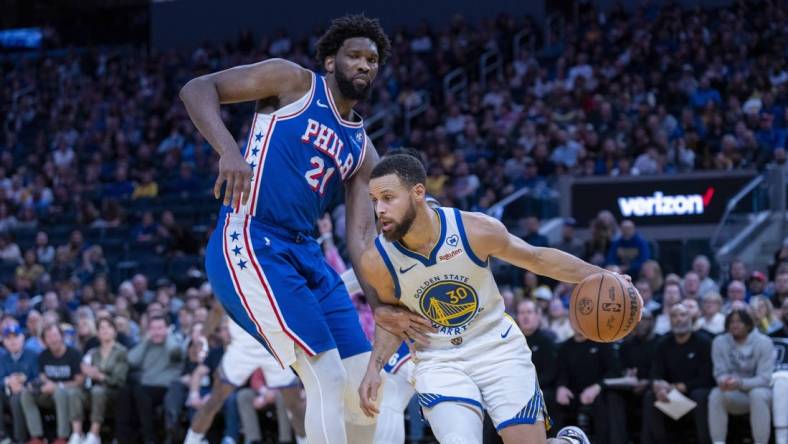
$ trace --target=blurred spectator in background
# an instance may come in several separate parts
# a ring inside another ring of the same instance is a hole
[[[138,372],[138,382],[129,388],[131,392],[124,395],[131,395],[131,399],[121,399],[118,405],[125,408],[118,412],[118,437],[126,442],[134,442],[136,435],[133,425],[134,418],[138,418],[141,426],[142,441],[146,444],[157,441],[154,426],[155,406],[162,405],[168,387],[179,376],[183,355],[182,344],[176,341],[174,337],[168,333],[167,319],[159,314],[151,317],[148,322],[145,338],[128,352],[128,361],[130,368]],[[166,424],[166,430],[170,433],[174,432],[175,424]]]
[[[575,236],[574,230],[576,223],[573,218],[565,218],[562,223],[561,238],[559,242],[555,245],[553,247],[578,257],[582,258],[585,250],[583,243],[577,238]]]
[[[710,291],[714,291],[719,292],[719,287],[709,276],[711,269],[711,264],[708,258],[704,255],[699,255],[694,258],[692,265],[692,270],[697,274],[700,279],[700,283],[699,294],[702,295]]]
[[[111,319],[104,317],[98,319],[98,346],[91,349],[85,357],[81,365],[82,372],[89,381],[88,389],[90,397],[90,430],[82,444],[100,444],[100,433],[108,408],[112,401],[116,401],[118,391],[125,385],[128,371],[127,349],[116,341],[117,331],[114,323]]]
[[[662,335],[668,333],[671,329],[671,317],[670,312],[673,306],[680,303],[682,299],[681,288],[679,284],[674,282],[665,284],[664,289],[663,297],[662,312],[657,316],[654,330],[657,335]]]
[[[586,429],[593,422],[594,441],[616,443],[625,442],[623,436],[611,436],[611,431],[621,431],[619,426],[611,427],[610,421],[620,421],[624,414],[620,404],[608,404],[604,379],[622,376],[618,356],[612,344],[589,341],[577,332],[573,337],[560,344],[558,348],[557,361],[558,368],[556,398],[558,407],[554,414],[558,429],[568,424],[576,424]]]
[[[774,365],[772,342],[755,328],[754,321],[746,309],[734,309],[726,316],[725,325],[726,333],[715,338],[712,347],[712,359],[716,384],[709,397],[709,427],[714,444],[726,441],[729,414],[743,414],[749,412],[753,441],[758,444],[768,444],[771,431],[771,401],[772,395],[770,386]]]
[[[57,442],[64,444],[73,432],[72,439],[81,439],[81,424],[84,412],[84,394],[81,389],[85,378],[80,369],[80,365],[82,357],[79,351],[65,344],[62,330],[58,324],[49,324],[43,328],[43,337],[47,348],[38,356],[37,367],[40,372],[39,377],[40,385],[32,384],[22,391],[21,401],[28,430],[33,443],[41,443],[44,436],[43,424],[39,407],[55,410],[57,424]]]
[[[613,240],[608,251],[607,258],[607,263],[618,265],[621,269],[622,273],[637,276],[643,263],[650,258],[650,249],[648,243],[636,230],[633,222],[627,219],[621,222],[621,233],[619,237]]]
[[[24,348],[25,337],[20,326],[15,323],[2,328],[3,338],[3,346],[7,353],[0,354],[0,378],[2,378],[4,389],[0,395],[0,418],[4,418],[4,413],[10,409],[13,426],[13,435],[11,436],[6,432],[5,421],[0,421],[0,440],[11,439],[16,442],[26,442],[27,433],[24,414],[21,401],[21,395],[24,388],[30,385],[38,376],[37,353]]]
[[[651,374],[652,390],[644,397],[643,410],[644,419],[643,439],[649,439],[656,444],[676,442],[675,427],[666,422],[666,416],[653,405],[656,400],[667,401],[668,393],[672,390],[677,390],[697,403],[690,416],[693,420],[696,440],[701,444],[710,443],[707,421],[707,398],[712,385],[711,344],[703,335],[693,332],[689,310],[681,304],[676,304],[670,309],[671,333],[661,338],[656,348]]]
[[[722,299],[718,292],[710,292],[705,294],[702,300],[702,315],[697,323],[697,327],[699,330],[703,330],[715,336],[725,331],[724,323],[725,317],[721,312],[722,308]]]

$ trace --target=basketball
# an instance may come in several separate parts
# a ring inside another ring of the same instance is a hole
[[[637,292],[630,282],[623,277],[613,273],[597,273],[588,277],[576,286],[572,293],[570,301],[570,321],[573,329],[592,341],[601,342],[612,342],[622,339],[632,331],[639,321],[642,304]]]

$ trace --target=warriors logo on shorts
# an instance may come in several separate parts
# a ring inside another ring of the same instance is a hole
[[[466,284],[457,281],[443,280],[433,284],[424,290],[420,303],[420,307],[423,314],[434,323],[444,327],[459,327],[464,325],[474,318],[479,308],[477,292]]]

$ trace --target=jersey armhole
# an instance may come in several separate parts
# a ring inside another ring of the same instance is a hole
[[[368,142],[368,137],[364,130],[364,142],[361,149],[361,153],[359,159],[359,161],[350,175],[344,180],[350,180],[362,166],[365,159],[366,151],[368,145],[367,140]]]
[[[465,230],[461,215],[461,212],[457,208],[453,208],[454,213],[456,222],[460,236],[465,247],[468,255],[471,260],[477,265],[484,268],[488,266],[489,262],[489,258],[483,261],[474,253],[472,249]]]
[[[379,238],[375,238],[375,244],[376,248],[381,256],[388,270],[394,284],[395,290],[395,297],[399,300],[401,296],[401,291],[397,275],[394,267]]]

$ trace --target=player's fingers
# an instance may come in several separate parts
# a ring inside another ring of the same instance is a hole
[[[246,174],[245,173],[243,192],[243,204],[245,205],[248,203],[251,192],[251,187],[252,183],[251,179],[252,175],[251,171]]]
[[[426,326],[423,324],[411,324],[409,328],[409,330],[414,330],[419,332],[425,335],[431,333],[437,333],[437,329],[432,326],[433,325]]]
[[[248,180],[248,176],[243,172],[236,172],[235,175],[232,200],[234,207],[240,207],[241,200],[243,191],[246,187]]]
[[[432,332],[437,332],[437,329],[433,326],[432,322],[425,318],[417,314],[413,313],[408,313],[411,324],[415,324],[426,328]]]
[[[235,180],[234,175],[228,174],[226,178],[226,182],[223,203],[225,205],[231,205],[232,201],[232,197],[234,184]]]
[[[429,346],[429,338],[424,334],[412,328],[407,331],[409,337],[417,343],[422,346]]]
[[[215,183],[213,191],[215,199],[219,199],[220,198],[222,185],[225,181],[225,177],[224,173],[220,173]]]

